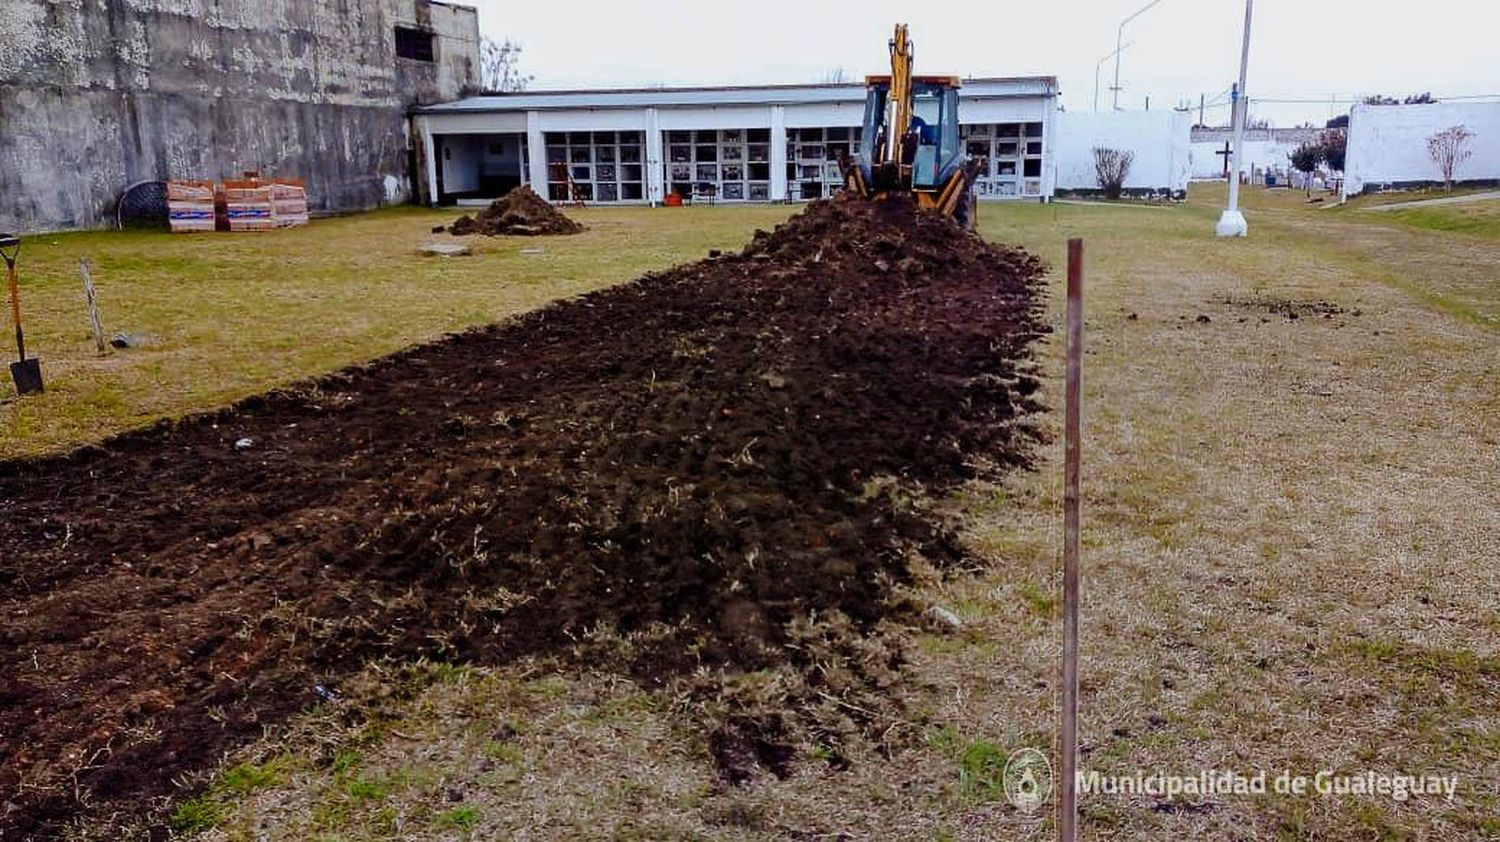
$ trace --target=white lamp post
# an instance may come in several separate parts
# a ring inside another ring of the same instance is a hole
[[[1120,23],[1117,32],[1117,46],[1114,54],[1115,60],[1113,94],[1113,110],[1119,111],[1120,73],[1120,55],[1124,48],[1123,43],[1123,30],[1127,24],[1157,4],[1162,0],[1152,0],[1152,1],[1127,17]]]
[[[1134,44],[1130,41],[1099,60],[1096,64],[1096,69],[1093,102],[1093,112],[1097,114],[1099,105],[1100,79],[1100,75],[1103,63],[1120,54],[1123,50],[1128,48]]]
[[[1248,223],[1239,208],[1240,171],[1242,158],[1245,124],[1248,108],[1248,100],[1246,96],[1246,83],[1251,27],[1253,0],[1246,0],[1245,21],[1239,82],[1234,94],[1233,111],[1234,137],[1229,189],[1228,203],[1216,226],[1216,234],[1221,237],[1237,236],[1243,237],[1248,235]]]

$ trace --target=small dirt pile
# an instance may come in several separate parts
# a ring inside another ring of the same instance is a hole
[[[126,436],[65,458],[0,466],[1,657],[0,702],[0,831],[50,828],[80,811],[146,810],[178,774],[211,766],[226,749],[313,703],[377,656],[495,662],[536,653],[627,672],[648,687],[684,686],[737,713],[701,722],[727,781],[794,767],[812,738],[828,747],[878,731],[902,659],[899,641],[879,629],[916,615],[898,595],[918,555],[940,568],[961,555],[954,539],[912,500],[1027,461],[1036,384],[1027,348],[1044,330],[1037,317],[1038,262],[899,202],[820,201],[736,254],[684,266],[349,370],[293,391],[253,398],[223,412]],[[775,694],[753,698],[741,676],[784,675]]]
[[[518,235],[524,236],[576,234],[583,231],[585,227],[568,217],[539,195],[529,186],[522,185],[513,189],[481,211],[474,218],[467,215],[459,217],[449,228],[450,233],[457,235],[483,234],[490,236]]]

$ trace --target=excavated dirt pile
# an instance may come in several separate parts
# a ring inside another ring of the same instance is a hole
[[[805,676],[810,696],[840,701],[841,688],[816,663],[844,657],[875,673],[899,668],[899,652],[880,643],[876,624],[916,616],[896,594],[918,553],[940,568],[960,555],[950,533],[909,502],[919,487],[940,492],[978,474],[1025,464],[1034,432],[1025,417],[1037,410],[1028,347],[1045,329],[1036,314],[1040,264],[1022,251],[989,245],[945,220],[894,202],[877,206],[854,199],[817,203],[739,253],[680,267],[207,415],[130,434],[62,458],[0,465],[0,657],[0,831],[37,831],[77,817],[153,811],[179,775],[211,767],[224,751],[337,690],[372,657],[462,659],[491,664],[534,653],[626,670],[645,686],[665,686],[705,666],[723,673],[786,668]],[[727,780],[742,780],[759,765],[781,773],[794,759],[781,715],[728,721],[706,741]]]
[[[457,235],[482,234],[490,236],[515,235],[530,236],[575,234],[583,231],[585,227],[568,217],[528,186],[515,187],[473,217],[466,215],[459,217],[449,228],[450,233]]]

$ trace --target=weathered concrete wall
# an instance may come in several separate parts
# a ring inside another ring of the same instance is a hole
[[[1100,190],[1095,171],[1093,148],[1100,147],[1131,151],[1135,156],[1123,188],[1128,192],[1169,192],[1175,195],[1185,192],[1190,177],[1189,140],[1191,116],[1184,111],[1163,110],[1158,111],[1087,113],[1062,112],[1057,115],[1056,150],[1057,170],[1056,187],[1058,191],[1094,192]]]
[[[1464,125],[1473,135],[1466,145],[1473,155],[1455,168],[1455,182],[1494,184],[1500,177],[1500,102],[1461,102],[1419,105],[1355,106],[1351,112],[1344,189],[1345,195],[1354,195],[1384,186],[1403,187],[1441,183],[1443,175],[1428,154],[1427,141],[1433,134],[1456,125]]]
[[[144,179],[233,177],[245,170],[306,179],[314,210],[354,210],[407,199],[410,193],[407,106],[459,97],[478,87],[477,14],[470,8],[420,0],[2,0],[0,8],[0,230],[36,231],[98,226],[110,219],[121,188]],[[435,62],[396,58],[394,31],[398,24],[435,32]]]

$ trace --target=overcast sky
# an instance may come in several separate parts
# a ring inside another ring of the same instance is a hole
[[[1114,49],[1119,22],[1149,0],[990,0],[982,3],[878,0],[827,3],[814,0],[690,0],[519,2],[512,0],[463,0],[479,7],[481,32],[521,43],[523,70],[535,76],[531,89],[668,85],[817,82],[837,67],[854,79],[888,69],[887,41],[895,21],[910,23],[918,73],[952,73],[965,76],[1052,75],[1060,77],[1064,108],[1075,111],[1092,109],[1096,64]],[[1431,90],[1436,95],[1500,95],[1500,0],[1259,0],[1255,9],[1249,84],[1252,99],[1315,99],[1316,104],[1263,104],[1252,109],[1280,126],[1325,119],[1348,108],[1327,100],[1377,92],[1398,95]],[[1237,74],[1245,0],[1161,0],[1125,27],[1120,107],[1139,109],[1149,94],[1153,110],[1224,93]],[[1100,109],[1108,109],[1114,64],[1106,60],[1100,75]],[[1227,120],[1226,107],[1208,114],[1210,124]]]

